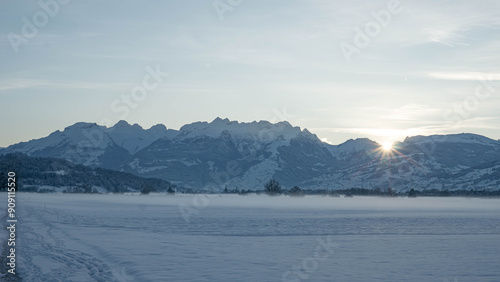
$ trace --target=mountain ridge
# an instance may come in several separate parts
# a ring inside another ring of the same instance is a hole
[[[500,179],[497,175],[500,168],[500,141],[472,133],[406,137],[403,141],[394,143],[392,150],[383,150],[381,145],[367,138],[350,139],[339,145],[331,145],[322,141],[313,133],[284,121],[273,124],[267,121],[240,122],[217,118],[210,122],[197,122],[184,125],[178,131],[159,124],[145,130],[141,125],[120,121],[110,128],[92,123],[79,122],[67,127],[62,131],[55,131],[46,137],[16,144],[0,150],[0,154],[22,153],[35,157],[51,157],[64,159],[79,164],[131,173],[143,177],[162,178],[178,185],[190,188],[216,191],[224,188],[257,189],[271,178],[276,178],[287,188],[298,185],[306,189],[339,189],[368,186],[372,188],[407,190],[412,188],[453,189],[475,188],[492,189],[500,185]]]

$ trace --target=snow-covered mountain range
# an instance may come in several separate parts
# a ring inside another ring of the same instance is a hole
[[[0,150],[0,154],[19,152],[36,157],[54,157],[93,167],[99,167],[133,173],[140,176],[161,178],[185,187],[218,191],[224,189],[262,189],[263,184],[271,178],[277,179],[286,189],[296,185],[302,188],[328,189],[365,188],[395,189],[401,191],[412,189],[497,189],[500,185],[500,141],[473,134],[461,134],[407,137],[403,142],[395,143],[392,150],[383,150],[380,144],[365,138],[347,141],[339,145],[331,145],[321,141],[306,129],[295,127],[285,121],[273,124],[266,121],[244,123],[218,118],[211,122],[197,122],[183,126],[180,130],[167,129],[164,125],[157,125],[147,129],[121,121],[109,128],[91,123],[77,123],[43,138],[15,144]]]

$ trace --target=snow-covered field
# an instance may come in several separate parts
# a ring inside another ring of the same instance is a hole
[[[220,195],[96,195],[28,194],[17,193],[17,272],[27,281],[325,281],[500,281],[500,199],[428,198],[386,198],[366,197],[340,198],[313,196],[298,198],[283,197]],[[0,196],[0,206],[6,207],[6,196],[4,192]],[[4,222],[5,207],[1,211]]]

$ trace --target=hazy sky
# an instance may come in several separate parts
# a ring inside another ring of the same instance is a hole
[[[379,142],[403,140],[405,136],[472,132],[500,139],[500,1],[290,1],[223,0],[135,1],[70,1],[42,0],[38,1],[0,1],[0,147],[41,137],[79,121],[113,124],[122,118],[147,128],[159,122],[174,130],[187,123],[212,120],[218,116],[240,121],[267,120],[274,122],[287,120],[294,125],[305,128],[336,145],[350,138],[367,137]]]

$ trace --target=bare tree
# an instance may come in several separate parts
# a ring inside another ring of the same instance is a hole
[[[272,196],[276,195],[280,195],[282,192],[282,188],[280,184],[277,180],[273,179],[271,179],[264,185],[265,189],[265,193]]]

